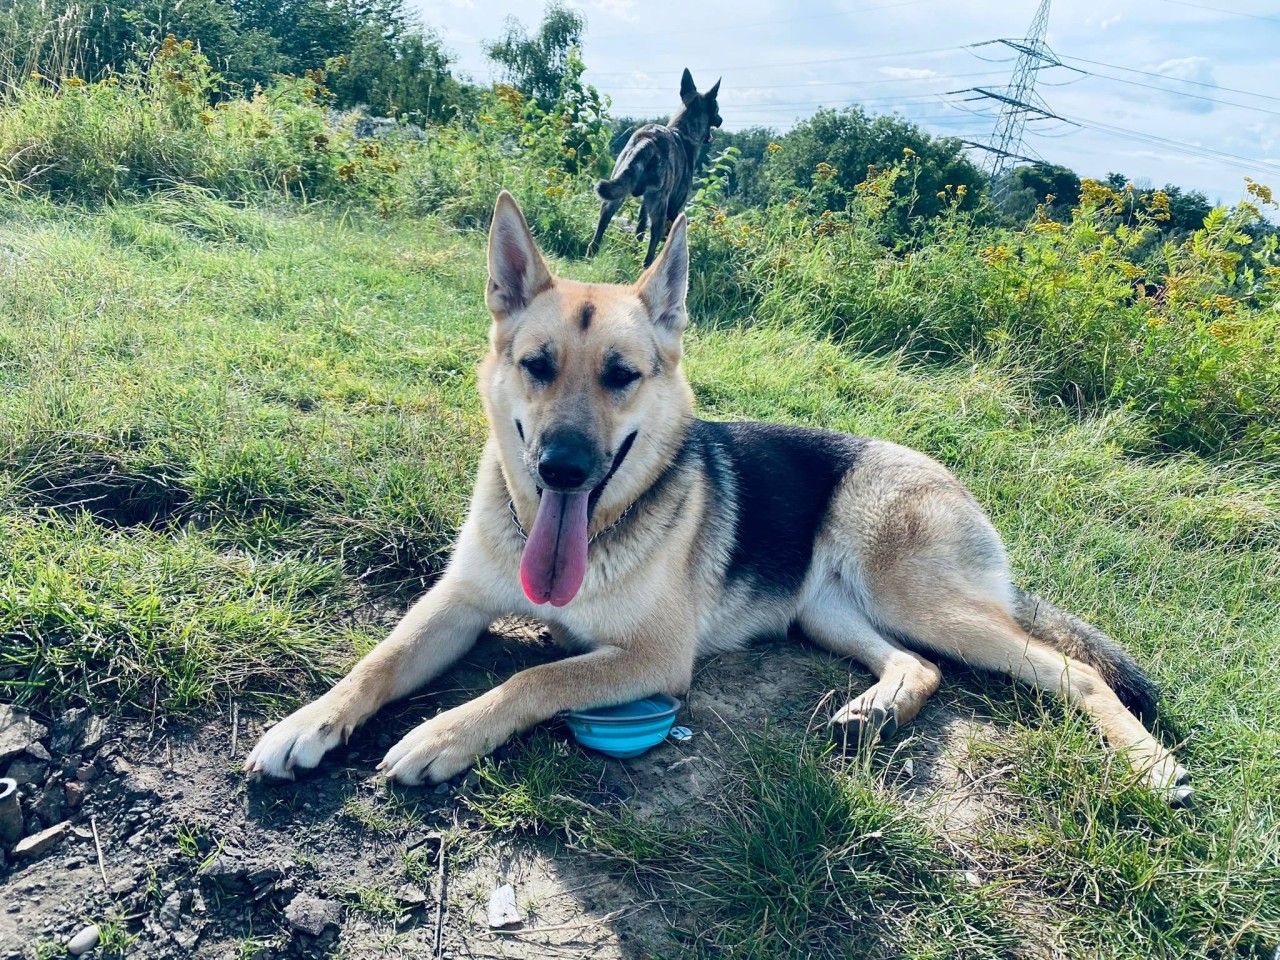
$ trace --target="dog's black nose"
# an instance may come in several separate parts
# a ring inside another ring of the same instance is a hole
[[[568,435],[560,434],[544,442],[538,464],[538,471],[541,478],[548,487],[559,490],[572,490],[582,485],[589,477],[595,457],[593,446],[585,436],[574,434]]]

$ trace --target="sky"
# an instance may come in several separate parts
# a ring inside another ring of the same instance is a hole
[[[987,142],[995,128],[999,105],[956,91],[977,86],[1000,93],[1011,80],[1016,53],[1003,44],[973,45],[999,38],[1025,38],[1040,0],[812,0],[804,4],[779,0],[736,0],[732,3],[691,0],[572,0],[587,22],[582,49],[589,81],[611,98],[614,116],[667,116],[677,107],[680,71],[688,66],[701,90],[723,77],[719,101],[727,130],[766,125],[783,131],[818,108],[861,103],[871,113],[898,113],[933,134]],[[1035,91],[1060,119],[1028,122],[1023,152],[1098,178],[1116,170],[1143,187],[1173,183],[1224,204],[1241,199],[1246,175],[1280,189],[1280,0],[1058,0],[1049,13],[1047,44],[1065,66],[1039,71]],[[457,61],[456,70],[480,82],[501,79],[483,55],[484,41],[498,38],[509,15],[534,29],[542,17],[542,3],[505,0],[407,0],[426,26],[436,29]]]

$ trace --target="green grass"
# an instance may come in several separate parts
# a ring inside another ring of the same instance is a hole
[[[1010,363],[911,368],[863,356],[782,321],[743,327],[725,313],[700,316],[688,339],[688,369],[704,414],[814,424],[891,438],[934,454],[967,481],[1007,539],[1021,581],[1106,628],[1132,649],[1165,689],[1165,732],[1195,776],[1200,804],[1190,813],[1158,807],[1099,751],[1096,732],[1071,712],[963,673],[955,686],[987,695],[1001,737],[974,747],[973,766],[997,772],[1001,815],[964,843],[995,879],[977,890],[951,878],[964,866],[873,763],[848,766],[783,734],[747,738],[731,786],[693,825],[646,822],[596,790],[596,762],[544,734],[529,739],[487,772],[474,802],[491,829],[544,832],[600,853],[688,911],[681,940],[692,955],[974,957],[1000,955],[1012,937],[1045,942],[1071,957],[1267,958],[1280,938],[1280,855],[1275,800],[1280,794],[1280,496],[1270,472],[1220,459],[1161,454],[1149,423],[1136,411],[1082,416],[1043,402],[1035,379]],[[300,700],[379,638],[369,607],[423,588],[440,568],[464,511],[484,428],[472,371],[485,346],[482,237],[431,220],[392,222],[266,203],[242,207],[187,189],[88,212],[31,200],[0,207],[0,528],[0,696],[51,710],[78,703],[128,711],[201,712],[233,695]],[[596,262],[557,265],[576,277],[618,278],[632,271],[620,242]]]

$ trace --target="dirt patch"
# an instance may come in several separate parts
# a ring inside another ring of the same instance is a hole
[[[431,689],[384,712],[297,784],[247,785],[239,765],[266,724],[259,718],[239,717],[234,733],[227,717],[189,728],[135,720],[107,725],[85,712],[31,720],[6,763],[20,775],[25,834],[65,824],[47,850],[0,865],[0,960],[33,960],[42,944],[62,945],[95,922],[105,943],[129,941],[126,955],[151,958],[432,957],[442,895],[444,957],[641,958],[670,947],[667,907],[600,862],[548,838],[514,839],[486,833],[463,801],[476,784],[475,775],[435,789],[388,791],[373,769],[390,744],[435,710],[460,702],[525,667],[560,655],[535,626],[507,623]],[[871,678],[811,647],[781,640],[703,662],[678,720],[694,733],[686,743],[669,742],[634,760],[620,762],[593,755],[603,795],[624,799],[641,816],[683,821],[719,789],[743,732],[772,724],[823,732],[834,699],[861,689]],[[984,729],[971,712],[944,699],[926,709],[885,760],[887,781],[964,847],[964,827],[983,815],[981,791],[957,801],[965,783],[964,742]],[[502,882],[514,885],[524,924],[513,932],[490,933],[485,919],[489,893]],[[438,859],[444,843],[447,867],[442,885]]]

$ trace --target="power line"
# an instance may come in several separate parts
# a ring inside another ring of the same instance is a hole
[[[1212,89],[1220,90],[1280,102],[1280,97],[1243,89],[1221,86],[1217,84],[1166,75],[1151,71],[1143,70],[1074,56],[1062,55],[1061,59],[1082,62],[1095,66],[1100,66],[1116,70]]]
[[[945,80],[993,76],[993,71],[981,71],[969,73],[946,75],[936,75],[917,77],[907,77],[867,80],[814,81],[784,84],[753,84],[738,89],[738,93],[749,90],[802,88],[843,85],[847,86],[878,85],[897,83],[917,83],[932,80]],[[630,91],[664,91],[671,88],[670,84],[647,86],[610,86],[609,91],[623,90]]]
[[[749,64],[733,66],[709,67],[699,66],[700,70],[726,73],[733,70],[753,70],[795,66],[799,66],[887,59],[911,56],[922,56],[966,49],[964,45],[918,50],[849,56],[810,60]],[[638,71],[633,70],[590,72],[592,76],[630,76]]]
[[[1193,2],[1189,0],[1163,0],[1163,2],[1184,6],[1197,8],[1237,16],[1259,20],[1280,23],[1280,17],[1275,17],[1255,14]]]
[[[1062,117],[1083,127],[1142,142],[1152,145],[1157,145],[1204,159],[1208,159],[1257,172],[1265,171],[1271,174],[1280,175],[1280,164],[1275,164],[1231,153],[1167,138],[1141,131],[1077,117]]]
[[[1149,89],[1175,96],[1187,98],[1254,111],[1275,116],[1280,116],[1280,111],[1269,109],[1262,107],[1222,100],[1185,91],[1180,91],[1132,80],[1090,72],[1086,72],[1087,76]]]

